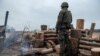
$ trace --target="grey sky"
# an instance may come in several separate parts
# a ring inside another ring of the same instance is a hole
[[[93,22],[97,23],[96,24],[96,28],[100,29],[100,25],[99,27],[100,21],[99,23],[100,19],[100,3],[99,5],[100,0],[0,0],[0,25],[4,24],[4,21],[5,13],[7,10],[10,11],[8,23],[8,25],[13,27],[17,30],[23,30],[24,26],[30,26],[28,27],[32,29],[31,30],[37,29],[39,28],[41,24],[46,24],[50,26],[48,27],[55,27],[56,22],[58,14],[60,10],[60,6],[63,1],[67,1],[68,2],[70,7],[69,6],[69,10],[71,10],[73,17],[73,23],[75,27],[76,23],[76,19],[83,18],[85,19],[85,28],[90,28],[90,24]]]

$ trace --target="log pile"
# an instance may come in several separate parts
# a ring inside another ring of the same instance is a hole
[[[86,31],[82,31],[84,28],[84,19],[79,19],[78,18],[77,22],[76,26],[77,24],[76,28],[77,30],[81,30],[82,34],[82,36],[80,36],[84,38],[82,38],[80,38],[79,45],[79,49],[87,50],[91,52],[92,51],[93,55],[92,53],[92,56],[98,56],[97,52],[98,53],[99,52],[94,51],[95,50],[91,48],[100,48],[100,40],[92,39],[93,31],[94,33],[95,23],[92,23],[91,26],[90,30],[88,32]],[[85,38],[83,37],[87,37]],[[94,53],[96,52],[96,54]],[[85,34],[84,35],[84,33],[85,33]],[[86,33],[86,36],[85,35]],[[100,50],[99,51],[100,53]],[[86,55],[86,54],[85,53],[85,55]],[[100,55],[99,54],[99,56],[100,56]],[[91,50],[91,49],[92,49],[92,50]]]
[[[92,38],[80,38],[80,45],[79,45],[79,49],[86,50],[91,52],[91,54],[93,56],[94,54],[92,54],[93,51],[91,50],[92,48],[100,48],[100,40],[92,39]],[[87,55],[87,54],[84,54],[84,55]],[[100,50],[99,51],[100,51]],[[95,51],[94,51],[95,52]]]
[[[74,50],[75,53],[77,50],[78,49],[88,50],[89,51],[94,53],[95,51],[90,50],[93,48],[99,48],[100,46],[100,40],[92,39],[91,37],[93,33],[95,25],[95,23],[92,23],[90,30],[91,31],[86,32],[88,31],[84,30],[84,20],[82,19],[78,19],[77,22],[77,26],[75,30],[71,30],[71,37],[70,35],[71,38],[70,39],[72,43],[73,47],[73,49],[75,49],[76,47],[76,51]],[[41,32],[44,32],[39,35],[42,35],[38,37],[41,39],[42,38],[44,42],[47,41],[46,43],[48,47],[48,49],[45,49],[40,52],[42,53],[46,53],[53,52],[54,48],[58,51],[55,52],[59,53],[58,49],[59,51],[59,48],[55,48],[57,44],[59,44],[57,41],[57,37],[58,37],[55,31],[50,31],[46,29],[47,27],[41,27],[43,31]],[[83,54],[86,55],[88,54]],[[45,30],[43,29],[45,28]],[[86,37],[83,37],[84,36]]]
[[[99,48],[100,46],[100,40],[98,40],[86,37],[81,37],[79,41],[79,49],[82,49],[86,50],[91,51],[92,48]],[[44,40],[50,41],[49,40],[53,41],[51,40],[57,40],[57,36],[55,32],[51,31],[45,31],[44,34]],[[78,36],[82,34],[74,31],[76,30],[72,30],[71,37],[74,37],[70,40],[72,40],[72,43],[74,43],[74,47],[75,47],[75,42],[76,40],[78,45],[78,39],[74,39],[75,37],[77,37],[75,38],[80,37]],[[46,44],[51,48],[53,46],[49,43]],[[81,30],[77,30],[75,31],[79,31]],[[52,49],[47,49],[50,50]],[[72,48],[74,49],[76,48]],[[85,53],[84,55],[86,55]],[[78,33],[78,34],[77,35],[77,33]],[[54,43],[55,43],[55,42],[54,41]]]

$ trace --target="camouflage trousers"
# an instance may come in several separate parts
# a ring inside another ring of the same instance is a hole
[[[65,33],[59,33],[58,36],[58,40],[60,44],[60,56],[72,56],[71,53],[72,49],[71,42],[69,39],[69,33],[67,32]]]

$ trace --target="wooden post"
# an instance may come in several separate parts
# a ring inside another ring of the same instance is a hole
[[[41,25],[41,30],[47,30],[47,25]]]
[[[77,24],[76,29],[80,30],[78,29],[84,29],[84,19],[77,19]]]
[[[90,36],[92,39],[92,35],[95,27],[95,23],[92,23],[91,26],[89,34],[89,38]]]
[[[91,51],[92,56],[100,56],[100,48],[92,48]]]

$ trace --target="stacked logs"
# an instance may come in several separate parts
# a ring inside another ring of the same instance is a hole
[[[50,30],[42,31],[42,33],[38,33],[38,35],[41,35],[37,37],[38,39],[40,38],[40,39],[44,39],[44,41],[47,45],[48,48],[52,48],[57,50],[59,50],[59,48],[55,48],[56,45],[60,44],[58,43],[57,37],[58,37],[55,31],[50,31]],[[73,33],[71,33],[72,36],[71,37],[73,37],[73,38],[70,38],[71,41],[73,45],[72,45],[73,46],[72,49],[73,49],[73,54],[77,54],[78,53],[78,44],[80,44],[78,43],[79,42],[79,38],[81,37],[79,35],[82,35],[80,34],[80,30],[72,30],[71,32],[73,32]],[[47,51],[49,51],[49,49],[47,49]],[[58,53],[59,51],[56,51]],[[78,37],[78,38],[77,38]],[[46,50],[46,49],[45,49]],[[50,49],[51,50],[51,49]]]
[[[92,48],[99,48],[100,47],[100,40],[92,39],[92,38],[88,38],[88,37],[81,37],[79,41],[79,49],[84,49],[84,50],[87,50],[90,51],[90,53]],[[57,36],[56,33],[54,31],[44,31],[43,35],[44,34],[44,41],[48,41],[47,44],[50,49],[43,49],[49,52],[50,51],[51,52],[54,50],[52,49],[52,44],[50,44],[50,42],[52,43],[53,42],[53,45],[57,46],[55,44],[55,42],[53,40],[57,40]],[[79,35],[81,35],[81,34],[76,34],[77,32],[74,32],[75,30],[72,30],[72,34],[71,34],[71,37],[75,38],[75,37],[79,37]],[[79,39],[71,39],[72,41],[75,41]],[[76,31],[79,31],[79,30],[76,30]],[[84,55],[87,55],[87,54],[84,54]],[[73,42],[74,44],[75,42]],[[78,42],[77,43],[78,44]],[[51,40],[51,41],[50,40]],[[48,43],[49,42],[49,43]],[[75,45],[74,45],[75,46]],[[59,49],[59,48],[58,49]],[[44,52],[45,53],[45,52]]]
[[[95,23],[93,23],[92,22],[91,27],[88,33],[85,38],[82,36],[84,38],[80,38],[79,45],[80,43],[79,48],[80,49],[82,49],[90,51],[92,56],[100,56],[100,40],[98,40],[92,39],[92,35],[94,31],[95,25]],[[77,20],[77,24],[76,28],[77,30],[81,30],[83,32],[82,30],[84,29],[84,19],[79,19]],[[83,34],[82,33],[82,35],[83,35]],[[97,51],[97,49],[98,49],[98,50]],[[89,55],[88,54],[88,56],[89,56]]]
[[[53,47],[51,48],[55,47],[52,45],[56,45],[58,43],[57,39],[57,35],[55,31],[49,30],[45,31],[43,31],[44,41],[47,45],[47,47]]]
[[[80,41],[80,45],[91,46],[91,48],[94,47],[100,47],[100,41],[99,43],[100,40],[88,39],[89,38],[85,39],[87,38],[81,38]]]
[[[80,39],[79,43],[80,41],[79,49],[81,49],[86,50],[91,52],[95,52],[96,51],[92,51],[92,48],[100,48],[100,40],[96,40],[91,38],[80,38]],[[94,55],[91,53],[92,56]],[[88,54],[83,54],[86,55]],[[100,52],[100,49],[99,50]],[[97,55],[98,55],[98,54],[97,53]]]
[[[100,48],[100,40],[96,40],[91,38],[90,36],[92,36],[92,34],[95,26],[95,23],[92,23],[89,33],[87,36],[81,38],[80,35],[86,35],[85,33],[87,32],[84,30],[84,20],[83,19],[79,19],[77,20],[77,26],[76,29],[77,29],[76,31],[80,31],[81,33],[80,34],[77,34],[78,32],[75,33],[74,31],[71,33],[71,38],[73,37],[76,37],[77,38],[71,39],[73,43],[75,43],[75,42],[73,42],[73,41],[76,41],[77,42],[76,45],[78,45],[79,44],[79,49],[89,50],[90,52],[92,51],[92,52],[96,52],[92,50],[92,48]],[[46,31],[43,31],[43,35],[42,36],[43,36],[44,41],[48,41],[47,44],[51,48],[51,46],[50,46],[53,43],[53,44],[56,45],[54,44],[55,42],[54,41],[57,40],[57,35],[55,31],[49,31],[46,29],[47,27],[43,27],[43,29],[40,30],[44,30],[44,28],[45,28]],[[50,41],[50,43],[48,43]],[[52,49],[52,51],[54,50]],[[75,46],[74,44],[73,45]],[[50,44],[50,43],[52,43]],[[41,27],[42,28],[42,27]],[[80,37],[80,38],[79,37]],[[50,40],[51,40],[51,41]],[[77,41],[76,41],[77,40]],[[78,40],[79,40],[79,41]],[[75,49],[75,48],[74,48]],[[49,50],[49,49],[48,49]],[[51,49],[50,49],[51,50]],[[93,56],[93,55],[92,56]]]
[[[55,48],[56,45],[60,43],[57,42],[57,37],[58,37],[55,31],[44,31],[44,41],[47,41],[47,45],[50,47],[54,46],[52,47],[57,50],[56,52],[59,53],[59,52],[58,49],[59,51],[60,46],[59,48]],[[71,32],[71,38],[70,38],[72,45],[73,54],[76,55],[78,54],[78,51],[79,39],[81,36],[80,30],[71,30],[72,34]],[[72,39],[72,37],[73,37],[73,38]],[[48,42],[49,42],[49,43],[48,44]],[[51,44],[50,45],[50,43],[51,43]]]

